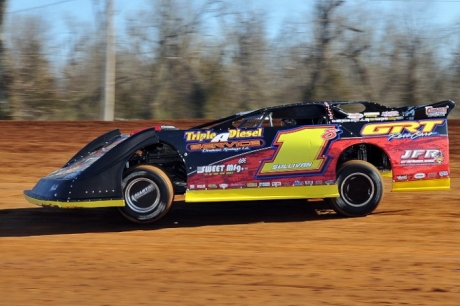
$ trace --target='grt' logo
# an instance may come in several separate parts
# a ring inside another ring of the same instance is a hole
[[[404,132],[413,133],[428,133],[433,132],[436,127],[443,124],[445,120],[442,119],[438,120],[431,120],[409,121],[400,122],[382,123],[376,123],[368,124],[363,127],[361,131],[361,136],[377,136],[395,134],[400,134]]]
[[[218,134],[214,132],[208,131],[191,131],[185,132],[185,140],[189,142],[190,141],[204,141],[209,140],[212,142],[219,142],[226,141],[229,139],[240,139],[258,137],[263,137],[263,128],[259,128],[255,130],[248,130],[232,129],[227,132]]]

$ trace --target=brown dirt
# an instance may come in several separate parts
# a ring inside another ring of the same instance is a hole
[[[452,190],[448,192],[424,193],[387,193],[376,213],[364,218],[344,219],[331,214],[319,214],[303,202],[277,202],[188,204],[178,201],[168,215],[156,224],[141,226],[127,222],[113,209],[79,210],[57,210],[34,207],[23,200],[22,191],[31,188],[39,178],[61,166],[80,148],[90,140],[113,127],[120,127],[124,133],[156,122],[0,122],[1,159],[0,193],[0,305],[325,305],[460,305],[460,211],[458,191],[460,187],[460,120],[452,120],[450,124],[451,142]]]

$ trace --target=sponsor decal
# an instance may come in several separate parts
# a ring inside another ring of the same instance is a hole
[[[315,183],[311,180],[308,180],[304,182],[306,186],[311,186]]]
[[[281,182],[272,182],[272,187],[279,187],[283,184]]]
[[[364,115],[360,113],[350,113],[347,115],[347,119],[348,117],[349,119],[358,121],[360,119],[364,117]]]
[[[449,176],[449,175],[448,171],[440,171],[439,174],[441,177],[445,177]]]
[[[200,185],[197,185],[197,189],[206,189],[206,185],[202,184],[198,184]]]
[[[389,136],[388,140],[399,139],[416,139],[420,137],[427,137],[437,135],[434,131],[437,127],[444,124],[445,120],[443,119],[438,120],[428,119],[430,120],[409,121],[395,122],[375,123],[371,123],[367,124],[362,128],[361,133],[362,136]]]
[[[389,135],[388,140],[390,141],[396,139],[409,139],[414,140],[418,138],[424,137],[428,137],[437,135],[437,133],[430,132],[430,133],[417,132],[412,134],[410,133],[403,133],[393,134]]]
[[[371,118],[379,117],[380,116],[380,112],[365,112],[362,114],[366,117]]]
[[[357,120],[345,119],[340,119],[332,120],[332,122],[337,123],[356,122],[364,122],[383,121],[387,121],[391,119],[404,119],[404,117],[400,116],[402,117],[368,117]]]
[[[326,185],[330,185],[334,184],[334,180],[328,180],[324,183],[326,183]]]
[[[259,187],[270,187],[270,182],[260,182],[259,185]]]
[[[204,132],[198,131],[189,131],[184,134],[185,141],[199,141],[210,140],[217,136],[217,135],[218,134],[213,132],[209,130]]]
[[[379,123],[375,123],[365,125],[361,131],[361,135],[366,136],[378,136],[395,134],[399,134],[405,132],[411,133],[413,134],[419,132],[425,133],[429,133],[433,132],[436,127],[440,125],[444,124],[444,120],[421,120],[419,121],[405,121],[401,122]]]
[[[430,173],[426,176],[428,176],[428,178],[436,178],[437,177],[437,173]]]
[[[263,128],[259,128],[257,129],[231,129],[224,133],[216,133],[211,130],[205,131],[186,131],[184,135],[185,141],[189,143],[186,148],[190,152],[194,152],[201,151],[205,153],[247,150],[251,148],[263,147],[266,143],[261,139],[263,136]]]
[[[315,183],[315,185],[323,185],[323,181],[321,180],[316,180]]]
[[[297,180],[293,182],[293,186],[303,186],[303,182]]]
[[[444,155],[440,150],[436,149],[420,149],[416,150],[405,150],[401,158],[401,165],[420,165],[431,164],[435,163],[442,164],[444,161]]]
[[[326,109],[329,120],[333,120],[334,118],[333,112],[331,107],[329,103],[327,102],[324,103],[324,104],[326,107]]]
[[[244,170],[248,169],[243,167],[239,164],[229,164],[227,165],[215,165],[199,166],[198,165],[196,174],[213,175],[231,175],[235,173],[239,173]]]
[[[334,119],[336,120],[332,120],[332,122],[337,123],[342,123],[351,122],[351,120],[349,119]]]
[[[265,142],[261,139],[254,140],[233,141],[223,142],[216,142],[198,143],[188,144],[186,149],[190,152],[194,152],[201,151],[205,153],[222,152],[237,151],[244,150],[248,150],[251,148],[256,148],[264,146]]]
[[[255,182],[250,182],[252,183],[247,183],[247,187],[250,188],[254,188],[258,187],[258,184]]]
[[[245,185],[242,183],[232,183],[231,182],[230,187],[234,187],[239,188],[243,187]]]
[[[381,113],[382,117],[396,117],[400,116],[400,113],[397,111],[386,111]]]
[[[231,139],[239,139],[254,138],[263,137],[263,128],[259,128],[254,130],[252,129],[245,130],[239,129],[231,129],[224,133],[216,133],[209,130],[207,131],[186,131],[184,135],[185,141],[190,142],[202,142],[206,141],[217,142],[225,142]]]
[[[148,186],[141,190],[142,191],[137,192],[133,195],[131,196],[131,200],[135,202],[136,202],[141,198],[146,195],[154,191],[154,189],[155,189],[153,185],[148,185]]]
[[[403,114],[404,117],[410,120],[414,120],[415,114],[415,106],[411,106],[409,107],[408,107],[406,111]]]
[[[369,121],[387,121],[388,119],[388,117],[378,117],[374,118],[369,118]]]
[[[404,181],[409,179],[408,175],[398,175],[397,177],[396,175],[396,180],[400,181]]]
[[[217,189],[218,188],[216,184],[208,184],[208,188],[213,189]]]
[[[443,107],[439,107],[435,108],[431,106],[426,106],[425,109],[426,115],[429,117],[441,117],[446,116],[449,106]]]
[[[209,173],[216,173],[223,172],[225,168],[225,165],[212,165],[208,166],[198,166],[197,168],[197,172],[198,174]]]
[[[226,173],[229,174],[233,174],[234,172],[239,173],[243,170],[245,170],[248,168],[244,168],[239,164],[230,164],[226,166]]]
[[[224,183],[223,183],[219,185],[220,188],[225,189],[229,186],[228,184]]]
[[[415,179],[422,179],[426,177],[426,174],[424,173],[418,173],[413,176]]]
[[[190,185],[189,189],[191,190],[195,189],[196,186],[193,184],[191,185]]]

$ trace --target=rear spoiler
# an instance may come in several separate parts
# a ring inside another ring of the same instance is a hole
[[[399,112],[407,120],[427,119],[432,118],[446,118],[455,106],[455,102],[451,100],[447,100],[443,101],[437,102],[431,104],[423,105],[411,106],[407,106],[394,109],[394,110]]]

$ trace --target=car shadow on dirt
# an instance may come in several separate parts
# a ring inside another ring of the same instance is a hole
[[[341,217],[330,211],[326,210],[323,202],[309,203],[305,201],[273,201],[202,203],[186,204],[182,201],[176,201],[169,213],[163,219],[151,224],[136,224],[124,219],[116,209],[74,209],[30,208],[10,209],[0,210],[0,237],[13,237],[103,232],[119,232],[139,230],[155,230],[167,228],[176,228],[210,226],[259,223],[264,222],[268,223],[279,222],[300,222],[336,219]]]

